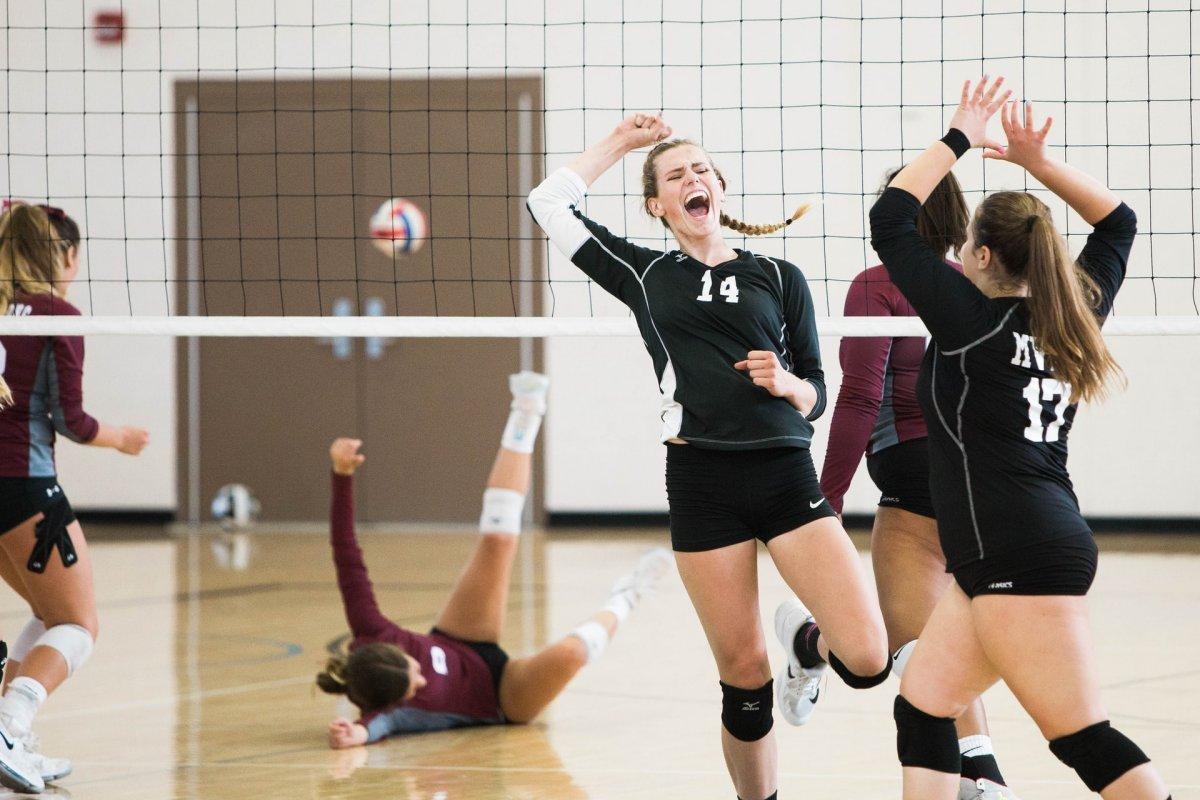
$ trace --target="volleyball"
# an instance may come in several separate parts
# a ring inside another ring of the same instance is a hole
[[[370,220],[370,234],[376,246],[386,255],[405,254],[414,253],[420,249],[426,237],[427,227],[424,214],[418,206],[405,198],[393,198],[384,202]]]
[[[261,509],[260,503],[246,486],[239,484],[228,484],[221,487],[213,498],[211,506],[212,514],[220,523],[223,529],[230,531],[248,527],[253,524]]]

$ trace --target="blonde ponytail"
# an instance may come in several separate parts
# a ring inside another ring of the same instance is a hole
[[[48,293],[53,291],[53,282],[61,252],[56,244],[58,237],[45,211],[38,207],[14,202],[0,217],[0,317],[7,314],[18,292],[33,293]],[[12,404],[13,399],[10,387],[0,375],[0,409]]]
[[[1070,385],[1072,399],[1079,401],[1093,401],[1105,398],[1109,381],[1124,375],[1103,338],[1096,312],[1101,294],[1094,281],[1070,259],[1063,237],[1056,230],[1049,209],[1042,201],[1025,192],[998,192],[987,197],[980,205],[973,223],[976,247],[987,246],[995,252],[1005,272],[1028,287],[1027,305],[1030,317],[1030,331],[1058,379]]]
[[[61,252],[57,244],[59,238],[45,211],[36,206],[19,203],[11,206],[0,218],[0,315],[6,315],[18,292],[33,294],[52,292]]]
[[[757,236],[771,234],[788,226],[805,214],[812,208],[812,203],[806,202],[797,207],[790,217],[779,223],[753,225],[736,219],[723,212],[720,215],[720,224],[746,236]]]
[[[1073,398],[1084,402],[1105,398],[1109,379],[1123,374],[1103,339],[1095,312],[1099,293],[1094,281],[1070,260],[1064,243],[1048,215],[1036,214],[1030,221],[1029,259],[1026,275],[1029,291],[1030,329],[1059,380],[1071,385]]]

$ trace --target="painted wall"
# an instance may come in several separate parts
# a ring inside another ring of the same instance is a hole
[[[804,269],[822,313],[840,314],[847,281],[874,258],[865,239],[865,215],[881,175],[940,135],[960,81],[984,71],[1006,74],[1015,88],[1057,119],[1053,142],[1068,143],[1069,160],[1107,179],[1139,213],[1143,230],[1116,313],[1197,316],[1194,118],[1192,43],[1200,18],[1187,4],[1107,3],[1108,14],[1058,0],[1019,3],[971,0],[904,2],[869,3],[867,20],[833,5],[741,2],[741,21],[723,3],[441,2],[426,5],[372,0],[295,4],[227,0],[194,4],[123,0],[129,30],[123,47],[98,46],[84,27],[102,2],[46,1],[5,5],[2,98],[7,112],[0,133],[0,195],[55,201],[79,219],[87,236],[83,274],[73,296],[88,314],[169,314],[175,274],[173,80],[198,74],[295,77],[539,74],[545,82],[547,168],[557,168],[635,109],[662,109],[679,134],[702,140],[730,181],[730,213],[752,221],[781,219],[804,197],[821,196],[822,205],[782,237],[754,240],[752,249],[793,261]],[[655,441],[657,394],[648,359],[637,339],[559,340],[547,344],[553,406],[545,431],[548,507],[556,511],[664,510],[661,446]],[[1096,515],[1200,515],[1192,455],[1200,441],[1194,399],[1200,391],[1200,338],[1115,341],[1131,386],[1103,407],[1080,414],[1071,463],[1086,510]],[[88,398],[93,413],[108,421],[150,426],[153,444],[140,459],[62,446],[60,472],[80,508],[174,508],[176,501],[174,350],[166,340],[97,338],[89,343]],[[640,159],[631,158],[596,184],[586,211],[613,229],[652,246],[664,246],[663,231],[638,211]],[[625,314],[555,252],[546,295],[555,316]],[[957,171],[974,203],[985,189],[1027,187],[1019,170],[969,157]],[[847,500],[848,511],[869,510],[875,491],[861,474]],[[1073,248],[1081,246],[1086,227],[1053,204]],[[835,341],[824,347],[830,389],[838,387]],[[821,457],[829,416],[819,424],[815,456]]]

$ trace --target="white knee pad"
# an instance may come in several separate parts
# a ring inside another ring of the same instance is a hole
[[[525,502],[525,494],[514,490],[498,488],[487,488],[483,494],[482,511],[480,519],[480,531],[486,533],[498,533],[516,535],[521,532],[523,511]]]
[[[903,672],[912,653],[918,641],[914,639],[899,648],[892,656],[892,674],[901,680]]]
[[[84,628],[78,625],[69,623],[55,626],[49,629],[36,641],[35,646],[45,646],[57,650],[63,657],[67,664],[69,676],[87,661],[91,654],[95,643],[90,633]]]
[[[604,651],[609,641],[609,634],[606,628],[597,621],[588,621],[575,629],[569,634],[582,641],[587,651],[587,663],[591,663],[600,657]]]
[[[47,630],[42,621],[34,615],[26,624],[9,648],[9,656],[10,660],[19,662],[23,661]]]

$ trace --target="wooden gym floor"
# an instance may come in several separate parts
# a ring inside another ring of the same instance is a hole
[[[339,753],[327,749],[323,728],[337,711],[336,699],[314,692],[312,676],[345,628],[324,535],[259,532],[236,544],[212,534],[151,539],[103,537],[97,528],[93,545],[101,623],[99,644],[90,663],[49,700],[37,722],[45,753],[73,758],[77,768],[52,795],[101,799],[223,798],[387,798],[391,800],[471,800],[475,798],[732,798],[717,738],[719,696],[713,664],[679,579],[671,573],[657,596],[636,610],[600,662],[588,668],[542,718],[530,726],[463,730],[407,737]],[[1114,721],[1155,759],[1179,800],[1200,800],[1200,619],[1200,537],[1105,537],[1091,604],[1105,698]],[[897,684],[855,693],[833,678],[810,725],[794,730],[777,717],[783,798],[897,798],[899,785],[890,708]],[[627,570],[647,546],[665,543],[665,533],[575,531],[548,536],[526,533],[516,570],[504,647],[520,654],[564,633],[601,604],[613,579]],[[385,613],[420,630],[428,627],[474,539],[461,532],[363,533],[364,548]],[[1001,685],[986,696],[999,760],[1013,787],[1027,800],[1091,797],[1050,754],[1036,729]],[[760,575],[763,616],[767,620],[787,591],[764,555]],[[14,637],[26,617],[13,594],[0,596],[0,633]],[[770,635],[773,663],[783,655]]]

